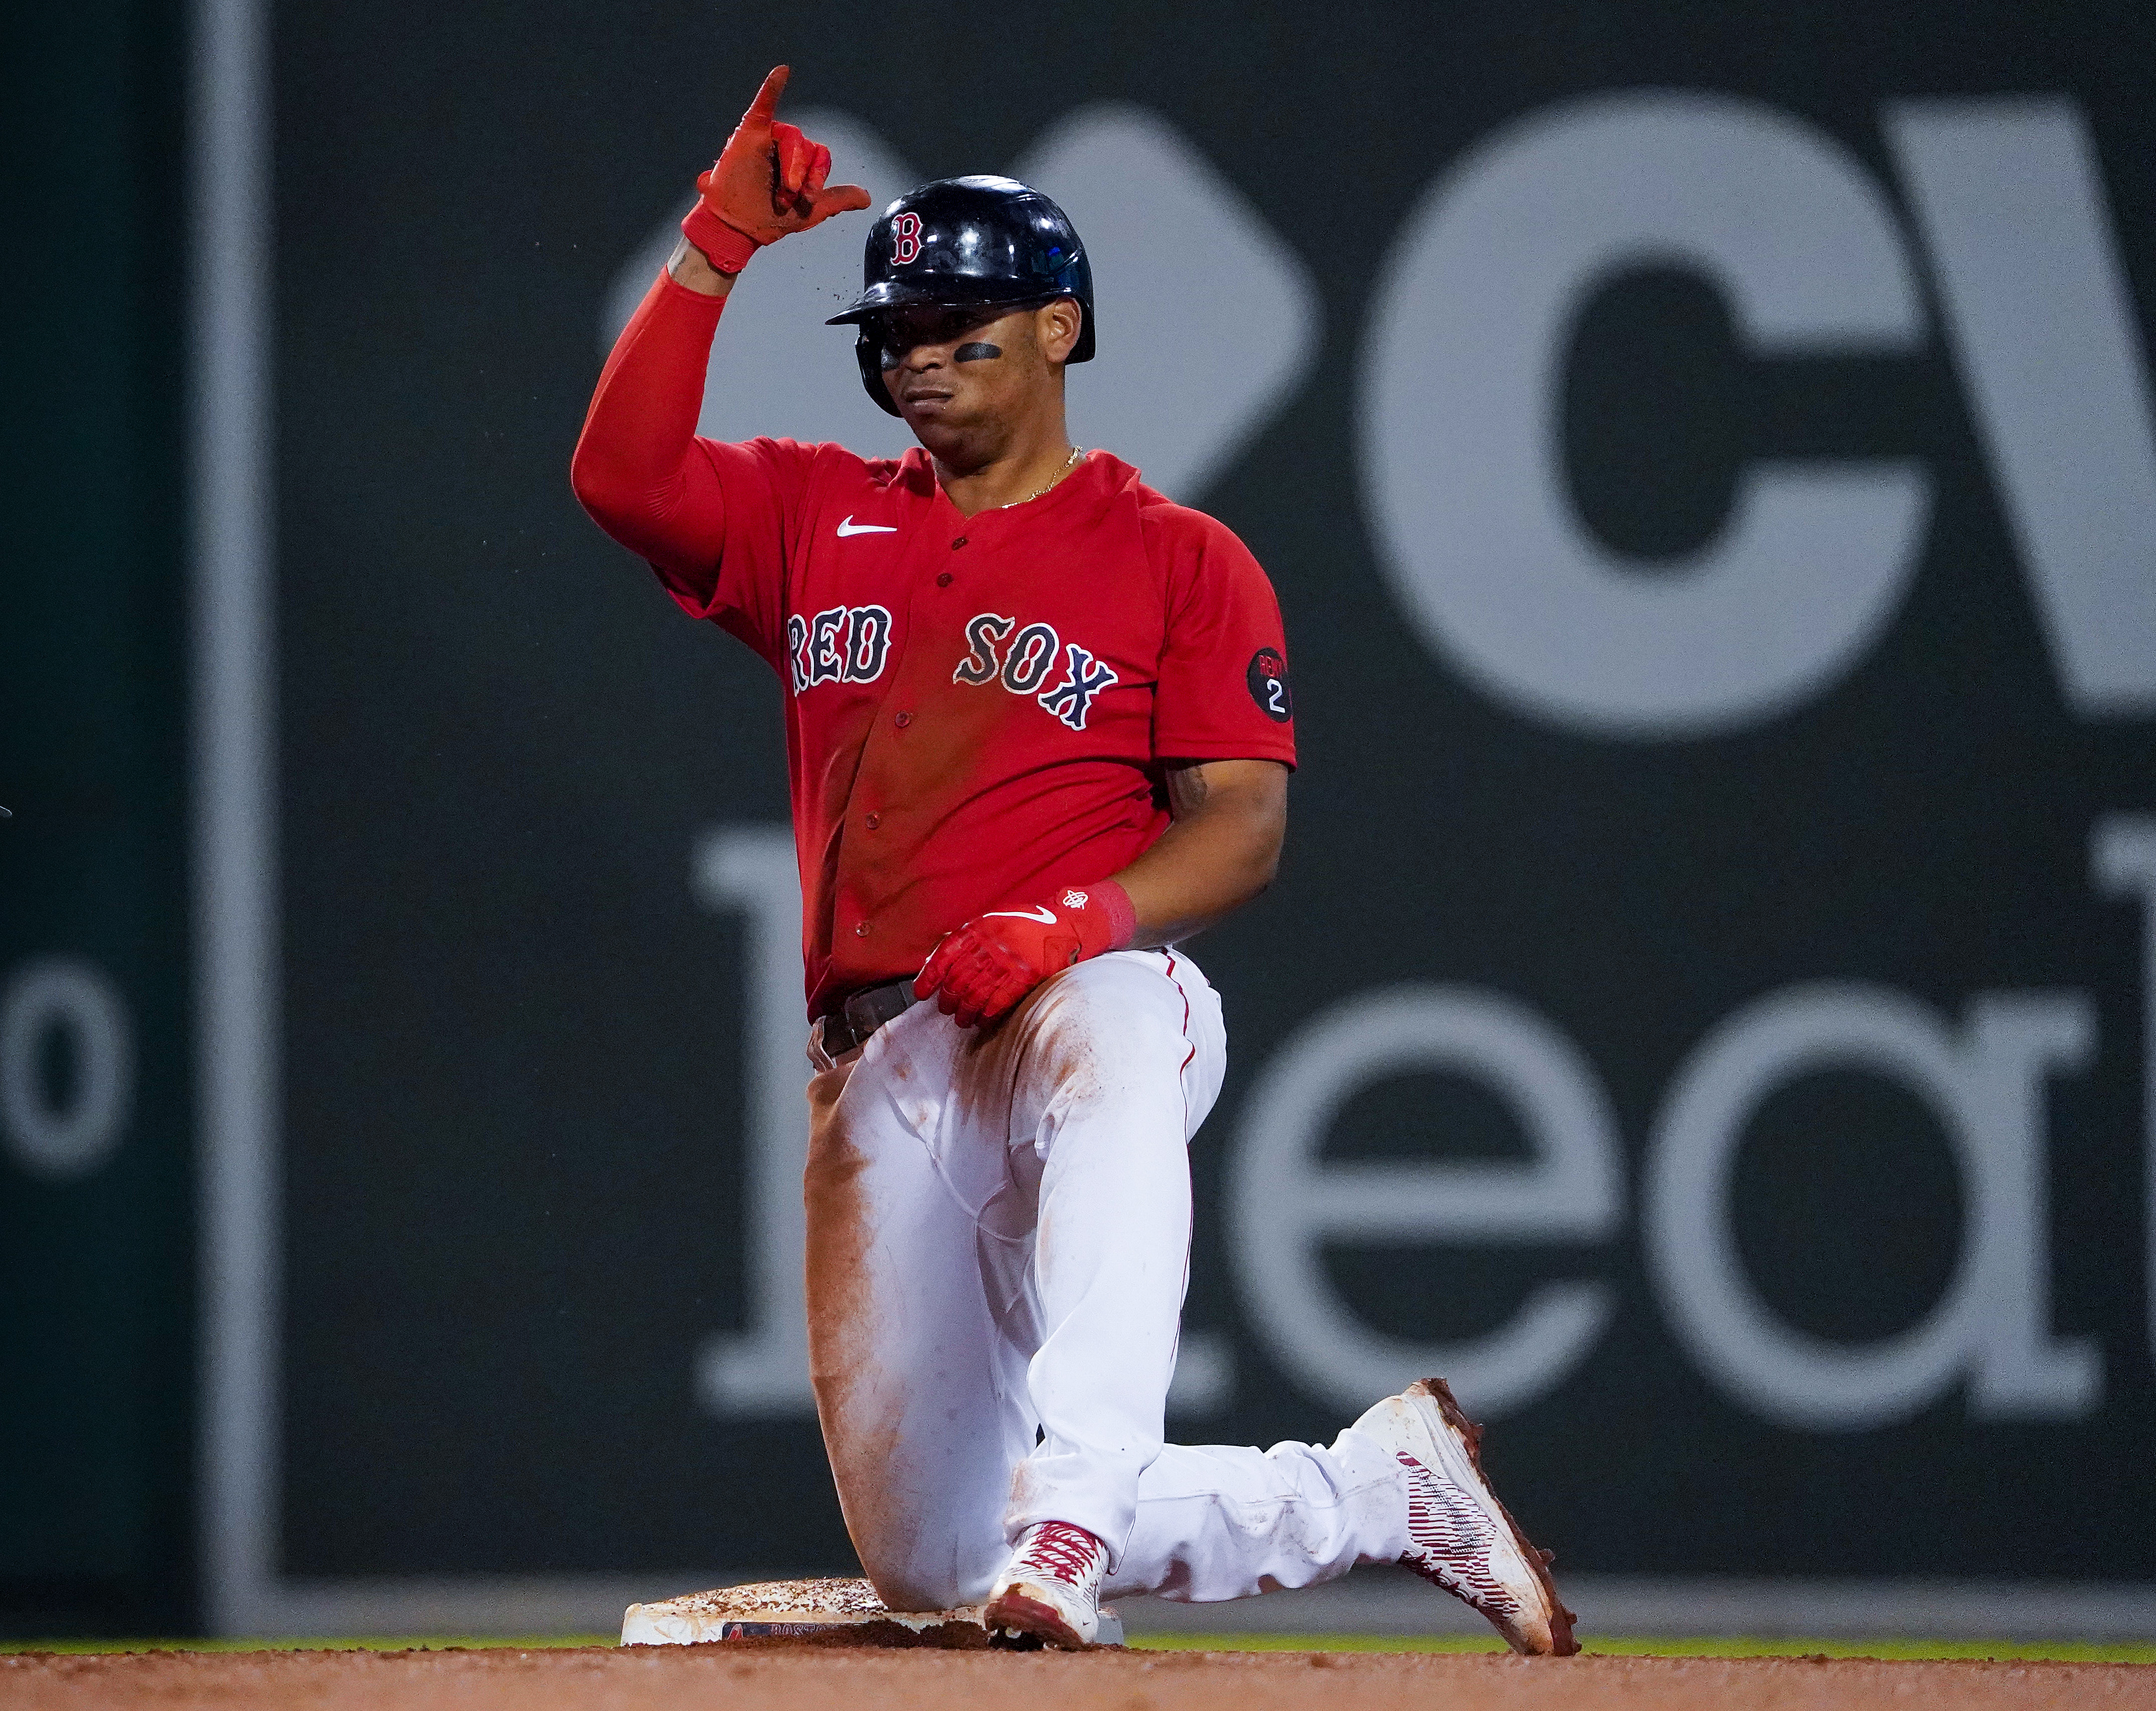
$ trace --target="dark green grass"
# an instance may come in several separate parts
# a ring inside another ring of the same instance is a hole
[[[1871,1639],[1861,1641],[1744,1637],[1612,1636],[1582,1636],[1584,1651],[1601,1655],[1686,1657],[1817,1657],[1895,1659],[1979,1659],[2156,1663],[2156,1644],[2138,1642],[2025,1642]],[[1494,1636],[1402,1636],[1154,1634],[1134,1636],[1129,1643],[1137,1649],[1174,1650],[1475,1653],[1502,1652],[1504,1644]]]
[[[96,1655],[163,1651],[199,1652],[241,1652],[266,1651],[332,1650],[404,1651],[470,1648],[533,1650],[617,1645],[617,1634],[454,1636],[446,1636],[213,1639],[0,1640],[0,1653],[42,1652],[73,1655]]]

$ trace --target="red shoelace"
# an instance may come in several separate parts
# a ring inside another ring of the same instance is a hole
[[[1041,1523],[1025,1547],[1023,1561],[1029,1568],[1037,1568],[1072,1585],[1084,1580],[1105,1549],[1095,1536],[1072,1523],[1053,1521]]]

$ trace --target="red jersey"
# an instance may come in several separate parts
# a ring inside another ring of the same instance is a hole
[[[663,276],[622,337],[601,383],[578,456],[577,491],[603,527],[649,559],[683,609],[737,635],[774,667],[785,692],[792,805],[803,898],[803,956],[810,1015],[824,1014],[850,991],[915,974],[942,935],[987,909],[1021,905],[1116,874],[1149,846],[1171,823],[1160,782],[1166,761],[1260,758],[1293,765],[1292,716],[1278,605],[1265,573],[1230,530],[1145,486],[1132,467],[1096,450],[1043,496],[966,518],[942,491],[925,451],[869,461],[837,445],[766,439],[726,444],[691,436],[719,304]],[[631,493],[623,464],[642,464],[641,493]]]

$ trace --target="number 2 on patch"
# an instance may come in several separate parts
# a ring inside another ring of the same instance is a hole
[[[1267,647],[1257,650],[1246,667],[1246,686],[1254,701],[1263,716],[1277,723],[1287,723],[1293,717],[1293,701],[1286,660],[1279,650]]]

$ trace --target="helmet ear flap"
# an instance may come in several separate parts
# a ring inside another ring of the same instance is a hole
[[[883,381],[881,364],[882,341],[873,330],[874,322],[865,320],[857,326],[856,358],[865,388],[871,398],[883,412],[896,418],[901,414]]]

